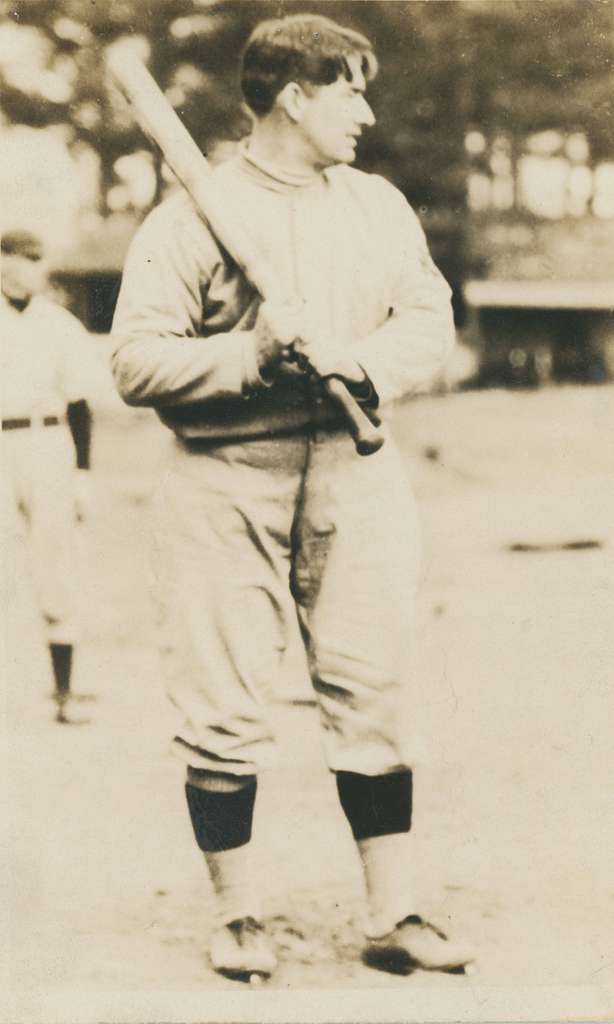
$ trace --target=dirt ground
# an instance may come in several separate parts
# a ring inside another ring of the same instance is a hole
[[[415,883],[424,913],[477,950],[479,971],[467,978],[418,973],[400,980],[360,965],[361,880],[354,850],[323,760],[315,708],[281,701],[273,708],[280,744],[280,768],[263,778],[255,837],[267,922],[280,954],[280,972],[258,991],[216,977],[206,962],[212,893],[184,810],[181,769],[167,750],[171,721],[157,670],[147,551],[148,496],[165,437],[152,416],[123,411],[109,399],[99,414],[96,441],[96,503],[74,559],[82,581],[84,638],[76,668],[75,689],[98,698],[75,709],[91,723],[64,729],[53,723],[48,666],[26,586],[8,592],[5,621],[7,793],[3,802],[9,827],[3,904],[9,908],[4,1017],[6,1022],[293,1020],[518,1020],[607,1019],[614,1014],[614,917],[612,769],[614,642],[614,387],[548,389],[537,393],[483,392],[417,399],[398,410],[396,432],[421,503],[425,549],[411,696],[404,716],[416,748]],[[309,696],[299,652],[289,657],[287,696]]]

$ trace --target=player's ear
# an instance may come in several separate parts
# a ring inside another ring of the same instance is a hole
[[[305,105],[307,97],[301,86],[296,82],[288,82],[277,96],[276,103],[279,109],[282,110],[293,123],[298,124],[302,121],[304,115]]]

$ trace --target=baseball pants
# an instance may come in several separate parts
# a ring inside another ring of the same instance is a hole
[[[400,744],[399,698],[406,681],[419,553],[418,521],[415,503],[392,439],[374,456],[358,458],[347,434],[339,431],[272,439],[190,447],[175,439],[155,500],[155,589],[158,596],[163,663],[169,695],[180,715],[174,746],[188,766],[242,775],[255,773],[275,762],[275,743],[266,713],[293,617],[298,617],[324,727],[326,755],[330,768],[377,776],[407,764]]]
[[[63,424],[53,426],[35,426],[2,432],[3,471],[2,520],[10,573],[17,572],[16,546],[20,536],[25,536],[35,599],[42,615],[46,641],[50,643],[73,644],[77,637],[76,605],[73,592],[74,554],[74,448],[68,428]]]

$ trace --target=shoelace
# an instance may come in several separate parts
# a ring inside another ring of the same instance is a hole
[[[401,927],[406,924],[412,924],[424,929],[430,930],[443,940],[448,942],[448,936],[434,925],[430,922],[426,921],[419,915],[412,914],[409,915],[399,923],[398,927]]]
[[[240,944],[245,937],[261,934],[263,930],[262,924],[249,915],[248,917],[236,919],[227,924],[228,928],[236,937]]]

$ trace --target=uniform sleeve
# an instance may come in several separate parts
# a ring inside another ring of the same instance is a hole
[[[393,235],[389,318],[385,323],[371,334],[359,340],[352,353],[371,381],[382,404],[415,392],[432,382],[445,364],[456,342],[451,303],[451,290],[430,256],[423,230],[416,215],[399,191],[386,183],[386,223],[392,225]]]
[[[196,237],[192,224],[178,213],[172,217],[163,205],[152,212],[136,233],[128,253],[112,329],[114,344],[111,367],[119,393],[127,404],[136,406],[171,407],[214,399],[245,395],[261,384],[255,358],[252,332],[239,330],[199,337],[203,314],[201,289],[207,285],[207,277],[220,255],[204,229]]]

